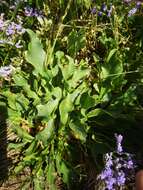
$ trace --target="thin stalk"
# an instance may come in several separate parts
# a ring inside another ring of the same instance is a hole
[[[63,22],[65,18],[67,15],[68,11],[70,8],[72,1],[73,0],[69,0],[68,4],[65,10],[65,14],[61,17],[61,21],[60,21],[58,30],[54,41],[52,47],[50,51],[50,54],[49,52],[49,48],[47,49],[46,60],[46,64],[44,65],[49,65],[49,63],[52,57],[52,53],[53,54],[56,43],[59,36],[62,32],[64,27]]]

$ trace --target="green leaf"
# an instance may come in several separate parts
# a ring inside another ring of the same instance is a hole
[[[25,52],[25,57],[27,61],[31,64],[32,64],[35,69],[36,74],[37,73],[40,73],[42,76],[44,73],[44,63],[46,55],[45,51],[44,51],[40,41],[36,35],[32,30],[28,29],[25,31],[27,31],[30,37],[31,42],[29,43],[28,47],[28,51]]]
[[[26,85],[27,87],[28,83],[27,79],[23,76],[22,77],[22,73],[15,73],[17,74],[13,75],[13,79],[15,83],[17,86],[21,86],[22,87]]]
[[[68,54],[69,52],[70,56],[74,57],[72,56],[76,56],[77,52],[83,48],[84,48],[86,44],[85,31],[84,29],[80,29],[79,31],[72,30],[68,37]]]
[[[70,170],[65,161],[63,161],[59,155],[57,155],[56,160],[56,166],[59,174],[61,174],[64,182],[65,183],[68,185],[69,185],[70,181],[69,182]]]
[[[52,89],[51,95],[55,97],[56,99],[60,100],[62,97],[62,89],[60,87],[56,87]]]
[[[54,119],[50,119],[52,120],[49,120],[47,126],[40,132],[36,135],[36,139],[42,142],[43,142],[43,143],[45,146],[50,138],[51,140],[52,135],[53,136],[55,128],[54,121]]]
[[[87,133],[86,132],[84,127],[86,127],[82,125],[84,124],[82,124],[78,121],[73,121],[75,122],[70,122],[69,127],[70,127],[72,131],[74,136],[76,137],[74,138],[81,140],[82,142],[86,142]]]
[[[67,60],[65,60],[64,65],[60,64],[59,66],[61,69],[63,76],[65,80],[65,81],[69,79],[73,76],[74,73],[76,68],[74,62],[74,61],[71,57],[67,56],[66,55]]]
[[[88,111],[87,117],[89,118],[99,116],[97,115],[101,114],[102,110],[99,108],[93,110],[89,112]]]
[[[15,173],[18,174],[24,169],[25,165],[23,162],[21,162],[18,164],[19,165],[15,167],[14,170]]]
[[[87,77],[89,75],[90,71],[90,69],[80,66],[81,67],[79,67],[76,69],[72,78],[68,83],[71,89],[72,88],[76,88],[77,86],[78,85],[83,82],[83,79]]]
[[[59,100],[57,99],[53,100],[50,100],[47,104],[41,105],[43,104],[37,105],[36,109],[37,107],[38,112],[37,116],[40,117],[48,118],[53,114],[51,113],[55,113],[54,112],[57,108]]]
[[[88,109],[95,106],[96,105],[95,101],[96,100],[87,93],[89,92],[86,92],[82,94],[80,100],[81,107],[85,109]]]
[[[33,98],[38,100],[39,99],[37,94],[33,91],[32,92],[31,87],[28,83],[27,79],[23,76],[22,75],[21,73],[18,73],[14,75],[13,78],[14,81],[17,86],[23,87],[24,92],[26,93],[29,98]]]
[[[35,138],[33,137],[25,130],[19,126],[15,126],[17,125],[13,126],[13,129],[12,127],[13,132],[15,132],[18,136],[19,138],[23,138],[22,139],[27,141],[30,142]]]
[[[8,146],[8,150],[15,149],[16,151],[19,150],[23,149],[23,147],[24,147],[26,143],[25,142],[23,143],[9,143]]]
[[[34,190],[45,190],[44,174],[44,172],[41,166],[40,169],[39,167],[37,172],[36,170],[36,176],[34,178]]]
[[[91,111],[87,113],[87,117],[90,118],[91,117],[95,117],[100,115],[104,115],[102,114],[107,115],[113,119],[117,118],[116,117],[116,115],[111,113],[108,111],[104,110],[100,108],[96,108],[96,109]]]
[[[71,78],[73,75],[76,68],[74,61],[70,56],[65,56],[63,52],[59,51],[57,51],[56,54],[57,61],[58,65],[60,68],[65,81]]]
[[[39,158],[38,158],[36,153],[31,153],[33,154],[27,155],[23,158],[23,161],[26,167],[27,164],[28,166],[31,165],[35,164],[36,160],[37,162]]]
[[[62,101],[59,107],[59,108],[61,119],[62,124],[66,124],[68,119],[68,115],[70,111],[71,112],[73,109],[73,104],[70,97],[70,94],[68,94],[66,98],[63,100]]]
[[[47,180],[49,187],[50,190],[57,190],[56,184],[56,180],[57,174],[55,169],[54,162],[52,161],[50,161],[50,164],[46,167],[48,168],[46,174],[47,172]]]
[[[106,62],[108,63],[112,57],[117,51],[117,49],[112,49],[109,53],[108,58],[107,56]]]
[[[67,185],[68,189],[73,189],[73,186],[72,186],[74,182],[73,181],[77,176],[71,165],[68,161],[63,160],[63,156],[62,158],[61,155],[57,155],[56,158],[56,164],[57,172],[61,175],[63,182]]]
[[[25,155],[28,155],[34,153],[37,147],[37,143],[35,139],[34,139],[31,143],[29,147],[25,150]]]

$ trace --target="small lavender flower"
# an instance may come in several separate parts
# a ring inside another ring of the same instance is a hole
[[[98,11],[98,15],[100,18],[103,14],[103,12],[102,11]]]
[[[39,11],[36,9],[30,8],[32,7],[25,7],[24,10],[25,16],[31,17],[36,16],[34,17],[42,16],[42,13],[39,9]]]
[[[0,77],[4,77],[3,78],[7,77],[12,73],[13,69],[11,65],[9,66],[4,66],[0,68]]]
[[[132,0],[123,0],[125,1],[123,2],[128,4],[132,2]]]
[[[34,12],[33,8],[27,7],[25,7],[24,10],[25,16],[31,17],[32,15],[33,17],[33,12]]]
[[[105,12],[107,10],[107,6],[105,2],[104,2],[101,7],[101,11]]]
[[[117,177],[116,182],[118,186],[123,186],[124,185],[126,180],[125,175],[125,173],[121,170],[122,171],[118,172],[118,176]]]
[[[110,178],[108,179],[110,180],[106,180],[106,186],[108,190],[115,190],[114,187],[115,182],[116,184],[116,179],[112,177]]]
[[[107,12],[107,17],[111,17],[112,11],[113,11],[113,7],[111,3],[110,6],[110,8]]]
[[[96,14],[97,11],[95,6],[91,11],[92,14]]]
[[[137,7],[132,8],[129,12],[128,15],[128,17],[129,17],[135,14],[137,11],[138,10]]]
[[[25,30],[22,26],[21,24],[15,24],[15,29],[18,34],[22,34],[26,31]]]
[[[8,36],[16,34],[15,33],[15,23],[13,21],[8,27],[6,30],[6,35]]]
[[[13,22],[9,24],[6,30],[6,35],[9,36],[16,34],[22,34],[26,31],[25,30],[22,26],[21,24],[17,24]]]
[[[20,45],[20,41],[18,41],[15,45],[16,49],[17,47],[18,49],[23,47],[24,46]]]
[[[0,16],[0,30],[3,30],[5,26],[4,17],[3,19],[4,15],[3,12]]]
[[[136,4],[136,8],[139,9],[141,8],[141,2],[138,1]]]
[[[112,153],[107,153],[105,157],[106,163],[106,167],[108,167],[108,168],[112,166],[113,165],[112,158]]]
[[[113,172],[111,168],[110,167],[106,167],[102,172],[100,177],[102,180],[107,178],[112,177],[113,173],[111,172]]]
[[[123,137],[124,136],[115,134],[117,145],[117,152],[120,153],[123,151],[121,143],[122,143]]]

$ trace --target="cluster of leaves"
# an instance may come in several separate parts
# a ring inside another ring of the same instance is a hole
[[[14,166],[14,173],[18,174],[26,169],[30,172],[28,177],[23,185],[23,189],[28,189],[32,186],[34,190],[40,190],[48,188],[51,190],[58,189],[58,182],[61,181],[62,185],[62,189],[82,189],[86,181],[91,177],[89,168],[96,168],[94,179],[102,167],[101,156],[113,148],[115,144],[112,138],[115,132],[120,133],[127,137],[126,147],[133,151],[133,145],[142,147],[140,140],[132,138],[132,135],[140,135],[140,131],[137,131],[136,121],[137,116],[142,112],[142,56],[142,33],[143,29],[141,25],[142,15],[136,15],[127,19],[128,8],[123,3],[116,1],[110,18],[104,15],[100,17],[96,14],[92,15],[91,10],[95,5],[100,9],[102,2],[98,1],[94,2],[87,0],[67,1],[59,0],[46,2],[38,0],[33,2],[30,0],[26,2],[22,1],[17,5],[15,15],[11,17],[14,19],[16,14],[22,14],[23,6],[27,5],[33,7],[37,10],[42,10],[42,16],[34,17],[28,17],[21,16],[24,20],[24,27],[28,28],[32,27],[32,30],[26,28],[26,33],[21,37],[23,41],[24,47],[16,52],[4,45],[1,51],[3,65],[10,63],[11,57],[16,57],[16,63],[12,63],[15,69],[13,74],[6,80],[2,79],[1,90],[1,101],[4,101],[7,106],[8,112],[8,130],[17,135],[9,141],[8,148],[19,152],[18,160]],[[106,6],[110,6],[108,2]]]

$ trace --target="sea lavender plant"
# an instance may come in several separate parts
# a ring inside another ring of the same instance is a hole
[[[123,151],[122,144],[121,144],[124,136],[115,134],[116,139],[117,147],[116,151],[108,153],[105,156],[105,167],[101,173],[98,177],[99,180],[103,180],[105,183],[105,189],[112,190],[114,190],[118,188],[118,187],[122,188],[125,184],[128,179],[129,181],[128,175],[132,173],[133,175],[134,173],[135,165],[132,159],[133,156],[130,154]]]

